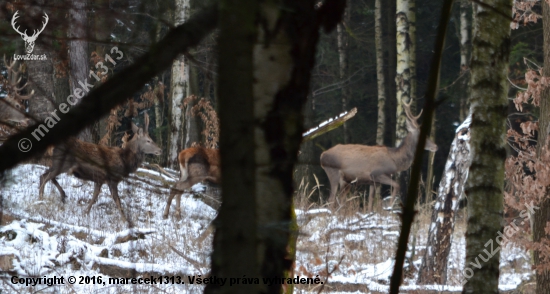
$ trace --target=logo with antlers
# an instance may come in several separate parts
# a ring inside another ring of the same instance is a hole
[[[24,32],[19,31],[19,27],[18,25],[16,29],[16,19],[19,18],[18,13],[18,11],[16,11],[12,18],[11,24],[13,28],[16,32],[20,34],[25,43],[25,49],[28,54],[32,53],[34,49],[36,39],[45,28],[47,24],[49,19],[48,15],[45,12],[44,15],[45,22],[42,22],[43,26],[40,30],[34,30],[34,32],[32,36],[28,36],[26,33],[26,29]]]

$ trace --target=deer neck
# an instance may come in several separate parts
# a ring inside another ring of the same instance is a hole
[[[415,151],[418,140],[418,134],[414,134],[409,132],[407,136],[402,140],[401,144],[397,147],[392,148],[388,148],[390,155],[394,161],[398,169],[397,172],[399,172],[408,169],[411,165],[414,158]]]
[[[123,160],[122,161],[124,164],[124,174],[127,175],[131,173],[136,171],[139,166],[140,166],[144,159],[145,155],[140,149],[136,140],[128,142],[125,148],[121,150],[121,156]]]

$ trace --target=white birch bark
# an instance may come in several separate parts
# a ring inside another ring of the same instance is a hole
[[[397,106],[396,145],[400,144],[402,140],[407,134],[406,121],[406,117],[402,103],[410,101],[410,43],[408,14],[409,12],[409,0],[397,0],[396,9],[396,36],[397,58],[397,62],[396,77],[395,77],[397,93],[396,92]]]
[[[183,55],[181,55],[174,60],[171,70],[171,86],[170,90],[171,106],[171,132],[168,159],[169,165],[176,169],[177,165],[177,157],[179,152],[183,149],[184,143],[183,128],[184,114],[182,102],[188,93],[189,83],[189,69],[187,64]],[[175,6],[174,25],[177,26],[185,22],[189,18],[190,4],[190,0],[177,0]]]

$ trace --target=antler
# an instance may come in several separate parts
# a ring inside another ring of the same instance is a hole
[[[18,17],[18,12],[17,10],[12,18],[11,24],[14,30],[18,33],[23,36],[23,35],[27,36],[26,33],[26,29],[23,33],[19,31],[19,25],[17,28],[15,27],[16,23],[16,19],[20,17],[19,15]]]
[[[16,29],[16,19],[20,17],[18,14],[18,12],[17,10],[12,18],[11,24],[14,30],[22,36],[24,36],[31,39],[39,35],[45,28],[49,20],[48,14],[44,12],[44,14],[45,22],[42,22],[43,26],[40,30],[34,30],[33,35],[29,37],[26,33],[26,29],[24,32],[20,32],[19,29],[20,25],[19,27],[18,25]]]
[[[21,95],[20,92],[22,90],[28,85],[27,81],[21,88],[16,86],[21,82],[22,78],[17,76],[21,71],[14,69],[16,62],[16,60],[8,62],[4,54],[3,60],[6,67],[8,76],[6,80],[7,80],[7,84],[4,85],[8,93],[8,98],[12,99],[27,100],[31,98],[35,94],[33,89],[30,94],[26,95]]]
[[[146,113],[148,112],[144,112],[145,127],[144,132],[146,134],[148,134],[149,118],[148,114]]]
[[[35,32],[34,32],[32,37],[34,37],[40,34],[45,28],[49,20],[49,19],[48,15],[44,12],[44,16],[43,17],[45,18],[45,22],[42,22],[43,26],[37,33],[36,29]]]
[[[410,103],[405,102],[404,100],[402,101],[404,110],[407,117],[415,126],[418,126],[418,121],[417,123],[418,118],[422,115],[422,109],[420,112],[417,116],[412,115],[412,113],[410,107],[412,103],[412,99],[408,102]]]

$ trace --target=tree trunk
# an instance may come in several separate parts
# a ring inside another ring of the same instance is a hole
[[[408,133],[406,125],[406,117],[402,103],[409,103],[411,99],[411,74],[410,70],[411,58],[411,46],[409,28],[410,0],[397,0],[396,9],[396,43],[397,61],[396,76],[395,78],[397,91],[396,96],[396,144],[397,147],[402,141],[402,140]],[[407,191],[409,176],[409,171],[407,170],[398,174],[398,180],[401,191],[397,191],[400,196],[403,201]]]
[[[502,230],[503,214],[504,164],[506,154],[506,123],[508,104],[508,88],[507,75],[510,46],[510,20],[502,15],[511,15],[512,0],[490,0],[483,3],[492,9],[474,3],[474,33],[472,43],[471,83],[472,87],[470,104],[472,113],[471,134],[471,143],[472,162],[465,191],[468,198],[468,224],[466,236],[466,267],[464,271],[465,284],[462,293],[498,293],[500,251],[495,253],[488,245],[497,246],[496,241],[497,233]],[[481,268],[476,267],[481,262]]]
[[[252,156],[255,152],[254,133],[253,61],[253,49],[256,33],[256,19],[258,8],[257,0],[222,0],[220,4],[220,26],[218,44],[219,51],[218,84],[220,88],[220,134],[222,205],[214,224],[216,228],[213,244],[211,275],[222,278],[249,277],[254,278],[259,276],[257,248],[256,191],[255,167],[256,159]],[[259,293],[259,285],[239,283],[230,287],[213,284],[206,285],[205,293]]]
[[[448,259],[452,241],[452,234],[454,229],[456,212],[458,211],[459,203],[463,196],[464,185],[467,179],[470,165],[470,129],[471,117],[465,121],[457,129],[445,167],[438,191],[436,201],[432,212],[431,223],[426,248],[418,276],[418,284],[436,284],[443,285],[447,284],[447,269]]]
[[[42,42],[37,42],[34,49],[33,54],[40,55],[45,54],[48,56],[48,60],[33,60],[27,63],[28,71],[28,79],[31,83],[31,87],[36,92],[29,102],[29,114],[35,121],[41,123],[48,117],[49,117],[54,109],[54,99],[51,93],[54,93],[53,72],[53,65],[50,52],[44,46],[48,46]]]
[[[396,75],[397,48],[396,43],[396,22],[394,22],[396,10],[396,0],[390,0],[383,2],[387,3],[387,12],[387,25],[388,31],[386,35],[388,41],[387,52],[387,60],[388,66],[385,72],[386,74],[386,80],[389,81],[386,90],[387,104],[388,104],[386,113],[389,114],[386,120],[386,136],[390,137],[392,145],[396,140],[396,130],[395,128],[397,124],[396,113],[397,113],[396,108],[397,107],[396,100],[396,87],[391,85],[391,81],[395,81]]]
[[[80,89],[83,87],[78,82],[85,83],[88,81],[89,68],[88,61],[89,57],[87,47],[88,47],[86,31],[87,27],[86,0],[76,0],[71,2],[69,12],[70,18],[69,16],[70,29],[68,30],[71,40],[69,41],[70,73],[70,83],[71,93],[76,96],[75,91],[76,89]],[[83,130],[78,136],[79,139],[89,142],[93,142],[92,135],[92,126]]]
[[[377,84],[378,98],[378,118],[376,138],[376,143],[379,145],[384,145],[385,119],[386,121],[385,115],[386,89],[384,71],[384,58],[382,44],[383,43],[382,36],[382,13],[381,0],[375,0],[375,35],[376,57]]]
[[[469,83],[470,79],[469,70],[469,63],[471,47],[470,40],[470,34],[471,28],[469,15],[471,7],[471,4],[469,0],[460,0],[460,54],[461,58],[460,65],[460,74],[463,75],[460,88],[461,90],[459,94],[460,103],[459,118],[462,122],[465,118],[465,116],[468,111],[467,106],[467,102],[469,94]]]
[[[395,78],[397,91],[396,95],[397,101],[397,110],[396,114],[397,118],[396,131],[396,145],[399,145],[408,132],[406,126],[406,117],[403,106],[403,102],[409,103],[410,99],[410,76],[410,58],[411,54],[410,49],[409,20],[408,21],[409,9],[409,0],[397,0],[396,11],[396,37],[397,63],[396,76]]]
[[[550,238],[545,229],[550,218],[550,201],[547,194],[539,205],[540,209],[536,210],[534,214],[533,231],[533,242],[539,242],[545,238]],[[544,57],[543,76],[550,77],[550,7],[546,1],[541,1],[543,12],[543,25],[544,47],[543,51]],[[543,90],[540,105],[539,130],[547,130],[550,125],[550,88],[547,87]],[[550,271],[546,270],[538,270],[536,274],[536,293],[550,293]],[[548,132],[544,131],[538,131],[537,158],[543,156],[542,151],[547,142],[548,136]],[[534,264],[537,266],[542,263],[548,264],[548,260],[542,260],[541,255],[539,251],[534,251]]]
[[[215,224],[217,228],[214,239],[212,276],[225,277],[258,277],[254,285],[233,285],[233,287],[207,286],[205,293],[280,293],[282,284],[264,284],[263,278],[283,277],[291,272],[293,262],[292,241],[296,232],[292,211],[293,181],[292,177],[303,133],[303,111],[307,98],[318,39],[321,25],[327,33],[335,28],[345,8],[345,0],[331,0],[324,2],[321,7],[316,8],[316,1],[303,1],[285,0],[281,2],[260,2],[256,15],[252,14],[255,2],[225,0],[221,5],[220,57],[219,78],[222,172],[223,204]],[[251,53],[250,41],[253,41],[253,73],[250,68],[252,63],[246,54]],[[250,37],[253,24],[259,24],[256,38]],[[249,87],[253,82],[253,98],[248,93]]]
[[[178,168],[177,157],[180,151],[184,148],[183,128],[183,123],[185,120],[184,111],[182,101],[187,96],[189,79],[189,68],[183,55],[180,55],[174,60],[171,71],[171,85],[170,89],[171,109],[171,131],[168,155],[168,164],[173,168]],[[178,26],[185,22],[189,18],[190,0],[177,0],[175,4],[174,21],[174,25]]]
[[[350,91],[349,82],[344,81],[348,78],[349,66],[348,54],[349,42],[349,36],[348,31],[350,23],[350,15],[351,13],[350,4],[348,1],[347,5],[343,20],[337,27],[337,36],[339,59],[339,76],[340,80],[343,84],[341,90],[342,111],[346,111],[348,107],[347,107],[350,97]],[[348,143],[348,134],[347,125],[344,123],[342,130],[343,130],[343,140],[344,144]]]
[[[417,91],[416,68],[416,4],[416,0],[409,0],[408,20],[409,26],[410,52],[410,56],[409,60],[410,64],[410,98],[413,102],[411,106],[411,110],[416,113],[417,105]]]

